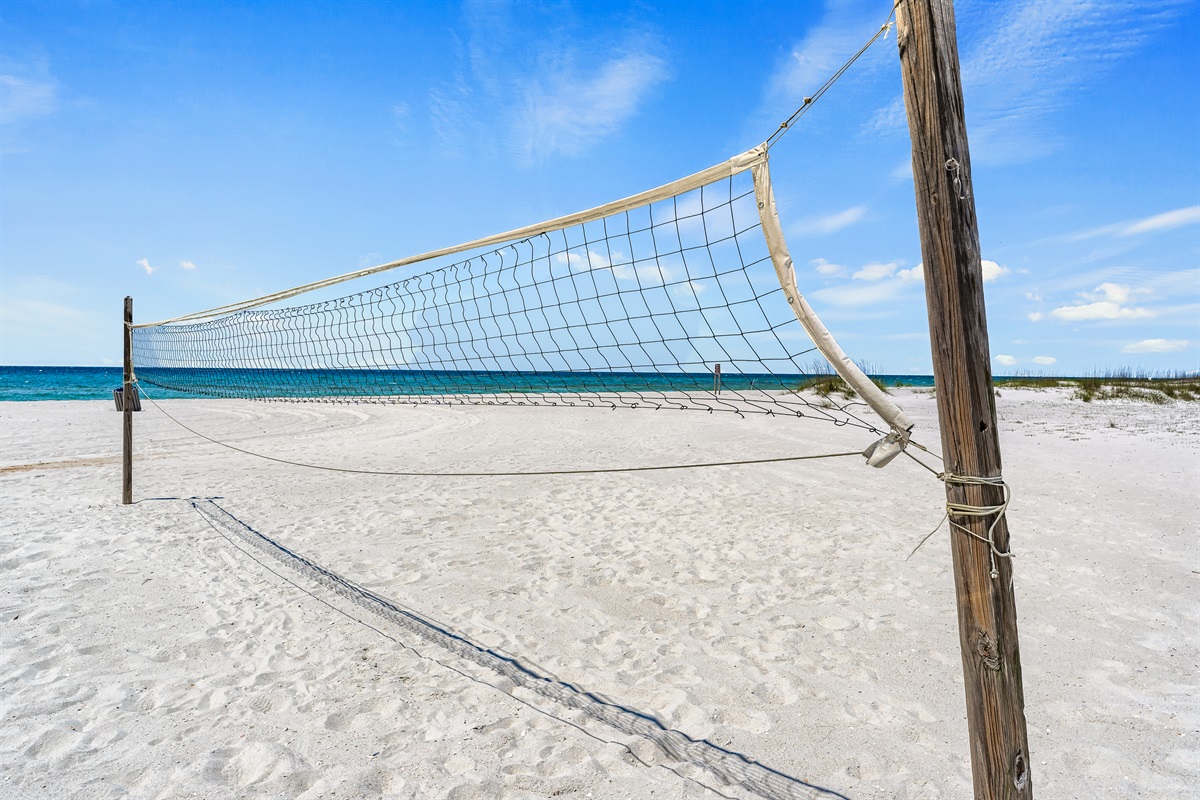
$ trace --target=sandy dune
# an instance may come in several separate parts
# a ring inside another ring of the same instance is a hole
[[[0,797],[897,798],[961,798],[971,790],[947,529],[905,560],[941,516],[942,486],[907,459],[878,472],[854,458],[675,471],[526,477],[399,477],[307,469],[255,458],[197,439],[150,405],[136,417],[135,505],[119,506],[119,417],[108,402],[0,403]],[[998,399],[1010,508],[1034,786],[1039,797],[1174,798],[1196,795],[1200,780],[1200,417],[1194,405],[1082,404],[1059,392],[1007,391]],[[861,430],[785,419],[652,411],[171,401],[164,408],[196,430],[242,448],[288,460],[350,469],[461,472],[656,465],[854,451],[872,440]],[[934,403],[927,394],[904,392],[899,397],[929,444],[937,443]]]

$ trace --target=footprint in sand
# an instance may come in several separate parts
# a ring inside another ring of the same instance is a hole
[[[838,631],[845,631],[858,627],[859,623],[844,617],[834,615],[821,618],[816,620],[818,624],[827,629]]]

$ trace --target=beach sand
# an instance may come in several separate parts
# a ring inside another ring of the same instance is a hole
[[[397,477],[306,469],[247,456],[199,439],[150,406],[135,416],[135,505],[120,506],[120,417],[107,402],[0,403],[0,797],[826,798],[961,798],[971,796],[969,753],[947,528],[907,556],[943,515],[944,487],[908,458],[876,471],[854,458],[674,471],[526,477]],[[1196,798],[1200,784],[1200,416],[1195,405],[1073,401],[1062,391],[1003,390],[998,402],[1005,465],[1033,781],[1038,797]],[[179,421],[231,445],[295,461],[364,470],[499,471],[676,464],[861,450],[872,439],[860,429],[786,419],[673,411],[307,404],[196,400],[163,404]],[[896,397],[918,424],[917,438],[937,448],[935,403],[928,393],[899,390]]]

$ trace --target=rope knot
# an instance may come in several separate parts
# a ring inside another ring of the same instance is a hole
[[[990,576],[993,580],[999,576],[996,558],[1014,558],[1011,549],[1002,552],[996,545],[994,537],[995,529],[1005,514],[1011,498],[1010,489],[1001,476],[985,477],[957,475],[949,471],[938,474],[938,478],[947,484],[964,485],[997,486],[1003,490],[1003,501],[997,505],[976,506],[948,501],[946,505],[946,514],[942,520],[948,520],[952,528],[988,544],[991,567]],[[948,517],[952,515],[963,517],[994,517],[988,528],[986,537],[979,535]]]

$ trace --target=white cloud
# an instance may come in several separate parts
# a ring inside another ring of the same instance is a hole
[[[644,282],[651,283],[665,283],[671,281],[675,277],[673,272],[666,267],[660,264],[648,264],[637,267],[636,273]],[[615,267],[614,274],[617,274]],[[618,277],[624,277],[619,274]]]
[[[1049,313],[1056,318],[1065,321],[1118,320],[1143,319],[1156,316],[1155,312],[1145,308],[1127,305],[1133,296],[1139,294],[1148,294],[1147,290],[1135,289],[1129,286],[1104,281],[1092,291],[1080,293],[1080,297],[1089,302],[1055,308]]]
[[[984,259],[982,265],[983,282],[987,283],[1009,273],[1010,269],[992,261]],[[924,280],[923,262],[908,270],[897,270],[894,275],[904,281],[915,281],[919,282]]]
[[[1121,352],[1130,353],[1163,353],[1180,351],[1188,346],[1189,340],[1170,340],[1159,338],[1153,338],[1131,343],[1121,348]]]
[[[635,268],[627,262],[612,262],[603,254],[588,249],[585,255],[575,251],[557,254],[556,259],[560,264],[567,264],[575,271],[609,269],[616,278],[623,280],[633,280],[639,277],[648,282],[655,283],[664,283],[672,279],[673,273],[665,267],[653,264],[645,265]],[[618,258],[622,258],[621,254],[615,254]]]
[[[1131,287],[1109,282],[1103,282],[1092,292],[1081,293],[1084,298],[1095,301],[1106,301],[1118,304],[1122,304],[1127,303],[1133,293],[1133,289]]]
[[[1032,359],[1035,364],[1045,366],[1049,366],[1055,364],[1057,360],[1055,357],[1045,356],[1036,356]]]
[[[667,79],[669,72],[665,60],[648,53],[633,53],[605,62],[590,75],[580,75],[568,70],[529,81],[525,86],[515,127],[520,146],[527,156],[538,159],[556,154],[577,155],[612,134],[632,117],[652,90]]]
[[[814,217],[803,220],[795,226],[795,231],[800,235],[824,235],[833,233],[848,227],[862,219],[868,210],[867,206],[861,205],[851,207],[841,211],[820,217]]]
[[[1009,268],[1000,265],[996,262],[985,259],[981,260],[983,282],[986,283],[1001,277],[1010,272]]]
[[[574,269],[582,270],[586,269],[609,268],[610,262],[604,255],[588,249],[586,255],[576,252],[558,253],[555,259],[561,264],[567,264]]]
[[[1010,367],[1015,365],[1019,362],[1014,356],[1005,354],[999,354],[994,357],[996,362],[1004,366],[1008,366]]]
[[[886,263],[871,263],[864,266],[853,274],[852,278],[857,280],[874,281],[880,280],[894,275],[901,262],[895,261]]]
[[[1027,315],[1028,319],[1033,322],[1039,322],[1044,318],[1044,314],[1041,312],[1032,312]]]
[[[196,266],[194,262],[187,260],[183,260],[179,262],[182,269],[187,270],[195,270]]]
[[[1153,317],[1154,313],[1146,308],[1130,308],[1111,301],[1099,301],[1080,305],[1059,307],[1049,312],[1056,318],[1065,321],[1112,320],[1123,319],[1141,319]]]
[[[147,275],[151,275],[155,270],[156,268],[152,266],[146,258],[144,258],[136,262],[139,265],[144,269]]]
[[[906,159],[890,171],[889,177],[896,181],[911,181],[913,178],[912,163],[911,159]]]
[[[695,281],[686,281],[672,287],[672,291],[677,294],[685,296],[700,295],[708,289],[706,283]]]
[[[844,274],[845,268],[840,265],[831,263],[823,258],[816,258],[809,261],[818,273],[825,275],[839,275]]]
[[[833,306],[854,308],[891,302],[900,290],[902,283],[894,280],[889,280],[858,284],[850,284],[821,289],[813,293],[812,297],[820,302]]]

